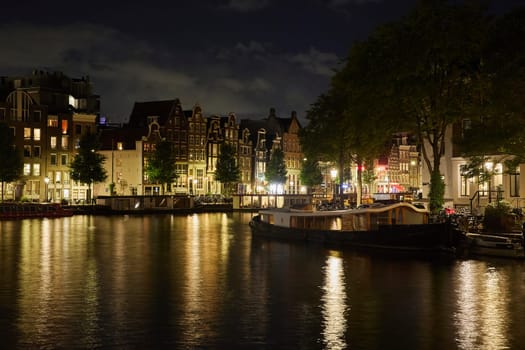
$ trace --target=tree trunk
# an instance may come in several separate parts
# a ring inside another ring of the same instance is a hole
[[[358,182],[357,191],[356,206],[359,207],[362,203],[362,188],[363,184],[362,177],[362,163],[363,162],[359,161],[357,163],[357,180]]]

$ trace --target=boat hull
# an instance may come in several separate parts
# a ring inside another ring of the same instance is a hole
[[[0,204],[0,220],[26,219],[27,218],[50,218],[71,216],[74,214],[72,210],[64,209],[60,204],[54,203],[9,203],[5,202]]]
[[[282,240],[316,242],[325,244],[360,248],[397,250],[399,251],[455,253],[457,242],[461,236],[447,224],[390,225],[380,226],[378,230],[372,231],[348,231],[326,230],[313,230],[282,227],[263,222],[255,217],[250,221],[251,233],[255,236]]]
[[[506,258],[525,259],[525,252],[523,242],[523,236],[499,234],[490,234],[466,233],[467,241],[465,242],[467,245],[465,251],[468,256],[485,256]]]

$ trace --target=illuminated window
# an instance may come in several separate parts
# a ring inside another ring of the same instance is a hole
[[[58,171],[56,172],[55,173],[55,183],[60,183],[61,181],[61,173],[62,172]]]
[[[40,128],[34,128],[33,131],[33,137],[35,141],[40,141],[41,137],[41,132]]]
[[[27,163],[24,163],[23,169],[23,173],[26,177],[27,176],[31,174],[31,164]]]
[[[56,116],[48,116],[48,120],[47,125],[49,127],[58,127],[58,117]]]
[[[69,149],[68,148],[68,137],[66,136],[62,136],[61,141],[61,148],[65,150]]]
[[[461,196],[469,196],[470,194],[470,184],[469,177],[468,177],[465,175],[461,175]]]
[[[31,128],[24,128],[24,139],[29,140],[31,137]]]
[[[61,124],[61,128],[62,134],[67,134],[68,132],[68,121],[66,120],[62,120]]]
[[[51,136],[50,141],[50,145],[51,149],[56,149],[57,145],[57,140],[56,136]]]
[[[40,176],[40,165],[39,163],[35,163],[34,165],[33,163],[33,175],[36,176]]]
[[[78,108],[78,100],[71,95],[69,95],[69,103],[72,107],[77,108]]]
[[[70,180],[70,176],[69,172],[63,172],[63,183],[67,185],[68,183],[69,185]]]

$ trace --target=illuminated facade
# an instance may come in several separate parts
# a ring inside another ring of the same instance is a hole
[[[296,194],[305,191],[301,184],[300,177],[300,173],[303,155],[300,145],[299,136],[299,132],[301,126],[297,118],[296,111],[292,112],[290,118],[285,118],[277,117],[275,109],[271,108],[267,118],[255,120],[245,119],[241,121],[241,130],[248,130],[253,146],[253,150],[251,184],[250,189],[244,193],[267,193],[269,189],[268,184],[265,178],[266,166],[272,149],[279,147],[283,150],[285,163],[287,168],[287,180],[283,187],[285,194]]]
[[[186,184],[186,188],[188,188],[190,193],[197,195],[203,195],[210,192],[208,190],[210,179],[206,171],[206,152],[207,138],[206,119],[203,114],[200,106],[195,105],[188,118],[188,167],[187,178],[183,178],[179,180],[179,183]],[[176,166],[180,167],[180,163]]]
[[[15,184],[7,186],[6,198],[26,199],[32,201],[48,201],[58,202],[63,200],[70,201],[84,200],[86,197],[87,185],[73,182],[70,178],[69,165],[75,155],[75,148],[82,134],[96,132],[96,120],[99,114],[99,96],[93,94],[93,88],[88,76],[73,80],[60,72],[33,71],[32,75],[16,77],[0,77],[0,122],[5,122],[13,131],[17,148],[23,150],[23,177]]]

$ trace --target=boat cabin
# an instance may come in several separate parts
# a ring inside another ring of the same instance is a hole
[[[284,209],[264,210],[260,211],[260,218],[262,221],[276,226],[302,229],[325,230],[360,231],[366,231],[377,230],[379,226],[388,225],[404,225],[427,224],[429,215],[427,210],[418,208],[408,203],[396,203],[389,205],[358,209],[354,209],[327,211],[317,211],[313,210],[307,211],[302,210]]]

